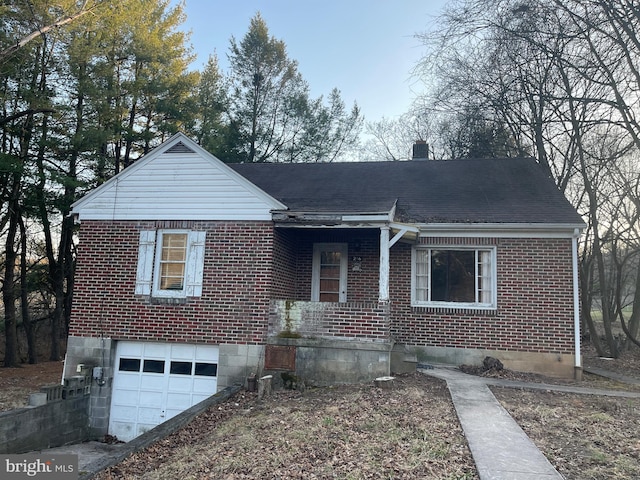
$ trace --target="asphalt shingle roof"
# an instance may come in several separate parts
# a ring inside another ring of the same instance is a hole
[[[397,221],[422,223],[520,223],[581,224],[582,220],[551,179],[533,158],[505,159],[475,159],[434,161],[273,164],[230,164],[232,168],[266,192],[286,205],[291,211],[320,213],[324,212],[349,213],[388,212],[397,199]]]

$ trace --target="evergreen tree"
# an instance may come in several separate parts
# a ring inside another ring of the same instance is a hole
[[[231,132],[239,142],[235,146],[235,157],[226,160],[254,162],[279,161],[329,161],[338,157],[348,145],[356,143],[362,120],[357,106],[347,113],[337,89],[330,94],[328,106],[323,105],[322,98],[314,100],[310,98],[308,85],[298,70],[297,62],[288,58],[285,43],[270,36],[266,23],[258,13],[251,19],[249,30],[240,42],[232,37],[230,48],[231,83],[229,115],[229,125]]]

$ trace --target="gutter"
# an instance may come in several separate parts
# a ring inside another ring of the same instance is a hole
[[[576,230],[580,231],[585,228],[585,224],[575,224],[571,223],[561,224],[539,223],[427,223],[425,224],[415,224],[420,230],[420,236],[426,237],[431,236],[481,237],[540,238],[573,238]]]

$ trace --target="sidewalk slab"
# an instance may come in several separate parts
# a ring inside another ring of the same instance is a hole
[[[631,376],[615,373],[602,368],[589,366],[584,366],[583,368],[584,372],[590,373],[596,375],[618,381],[624,383],[632,385],[640,385],[640,379]]]
[[[509,480],[562,479],[562,477],[497,400],[488,388],[484,379],[468,375],[453,369],[440,368],[420,370],[425,374],[446,380],[456,412],[465,435],[481,480]]]

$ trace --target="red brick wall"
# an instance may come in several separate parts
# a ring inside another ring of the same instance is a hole
[[[217,343],[263,343],[267,329],[267,322],[272,285],[273,228],[271,222],[126,222],[83,221],[81,225],[70,332],[74,336],[104,336],[116,339]],[[148,297],[134,295],[138,250],[139,231],[157,228],[181,228],[207,231],[202,297],[190,298],[183,304],[153,304]]]
[[[276,336],[282,332],[292,331],[303,337],[324,338],[354,339],[372,341],[389,341],[388,304],[381,304],[377,302],[351,302],[341,303],[319,302],[299,302],[275,300],[271,302],[270,323],[270,334]]]
[[[378,310],[379,230],[283,230],[275,233],[271,222],[118,222],[84,221],[81,226],[70,334],[76,336],[104,336],[116,339],[219,343],[262,343],[267,333],[270,299],[310,301],[313,242],[340,242],[349,244],[348,305],[327,310],[322,330],[328,336],[379,339],[389,336],[389,327],[380,322],[386,311]],[[489,245],[497,247],[498,308],[493,311],[411,307],[411,245],[398,242],[392,247],[390,257],[391,335],[395,341],[412,345],[560,353],[571,353],[573,348],[571,239],[474,239],[433,238],[420,241],[433,245]],[[146,297],[134,295],[139,231],[154,228],[187,228],[207,231],[203,296],[189,299],[183,304],[154,304]],[[362,257],[361,271],[353,271],[353,256]]]
[[[467,311],[459,309],[443,309],[410,306],[411,245],[398,243],[391,250],[390,295],[392,300],[391,313],[391,331],[395,341],[412,345],[503,350],[554,353],[573,353],[573,308],[571,239],[468,239],[432,238],[420,240],[427,245],[495,245],[497,249],[497,311]]]
[[[377,302],[378,296],[379,252],[379,230],[361,229],[359,230],[296,230],[292,231],[297,246],[296,253],[296,289],[295,300],[309,301],[311,297],[311,290],[313,243],[348,243],[348,255],[347,302]],[[354,262],[352,257],[361,257],[360,271],[353,271]]]
[[[296,281],[297,257],[296,253],[297,247],[294,231],[283,229],[274,229],[274,254],[273,277],[273,285],[272,298],[285,300],[296,298]]]

